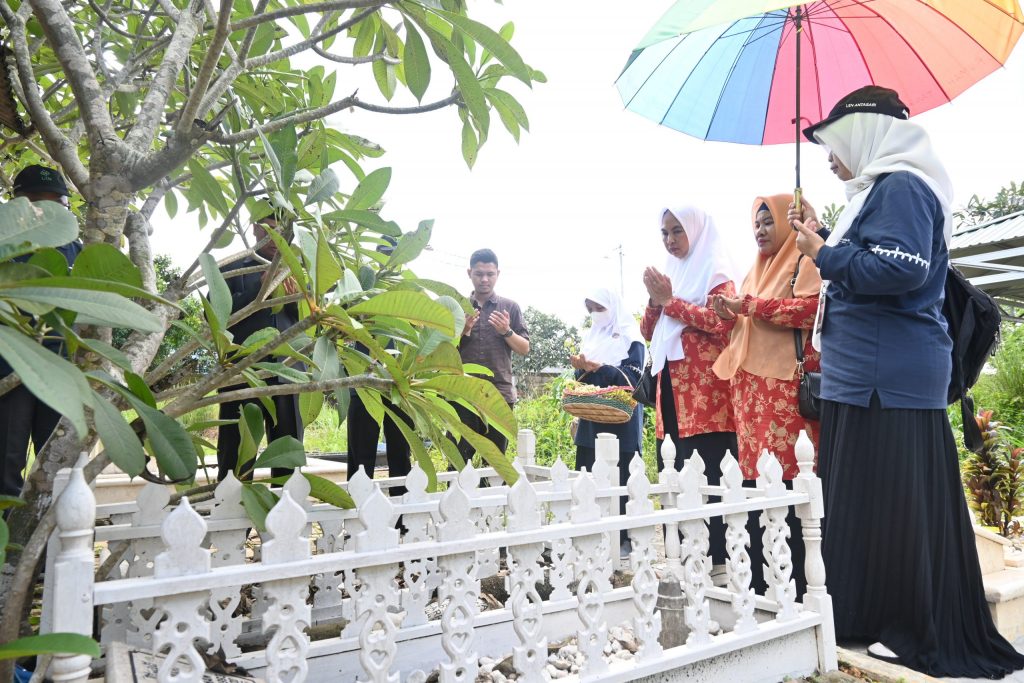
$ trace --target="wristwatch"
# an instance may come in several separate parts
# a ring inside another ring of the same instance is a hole
[[[514,331],[510,328],[507,332],[502,335],[503,338],[507,338],[511,337],[514,333]]]

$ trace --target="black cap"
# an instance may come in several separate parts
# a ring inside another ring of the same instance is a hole
[[[846,115],[859,112],[882,114],[905,120],[909,118],[909,108],[900,99],[898,93],[894,90],[880,86],[868,85],[851,92],[837,102],[825,119],[804,129],[804,134],[810,142],[817,144],[814,133],[821,128],[828,125]]]
[[[13,184],[13,193],[42,192],[52,192],[64,196],[70,195],[67,185],[60,172],[54,169],[39,165],[29,165],[20,171],[15,178]]]
[[[382,234],[380,238],[384,241],[376,247],[376,251],[384,255],[390,256],[393,252],[399,241],[394,237],[390,235]]]

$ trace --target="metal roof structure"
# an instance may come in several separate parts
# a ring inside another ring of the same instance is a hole
[[[1020,211],[975,225],[963,226],[954,231],[950,248],[950,257],[953,264],[959,268],[970,281],[993,297],[1002,308],[1005,318],[1019,320],[1018,316],[1011,313],[1012,309],[1024,309],[1024,211]]]

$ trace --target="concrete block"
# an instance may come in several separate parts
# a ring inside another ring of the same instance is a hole
[[[983,575],[986,597],[993,620],[999,632],[1012,642],[1024,635],[1024,568],[1010,568],[997,572]]]
[[[1004,548],[1009,546],[1009,542],[1004,538],[986,529],[974,526],[975,536],[981,570],[983,575],[1001,571],[1005,568],[1004,553]]]

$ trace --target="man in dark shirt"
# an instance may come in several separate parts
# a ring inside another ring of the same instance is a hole
[[[3,459],[0,492],[4,495],[19,496],[23,485],[22,472],[26,463],[28,446],[30,439],[36,454],[41,450],[59,421],[61,415],[37,399],[23,384],[0,397],[0,455]],[[63,178],[57,170],[32,164],[22,169],[14,179],[13,194],[15,198],[24,197],[32,202],[54,201],[69,209],[69,190]],[[76,240],[57,248],[71,266],[82,249],[82,242]],[[64,354],[63,343],[56,339],[46,339],[42,345],[53,352]],[[0,379],[12,373],[10,365],[0,357]],[[23,262],[29,260],[27,255],[16,259]]]
[[[257,398],[220,403],[219,419],[237,421],[245,403],[252,403],[259,406],[263,412],[268,443],[283,436],[292,436],[301,441],[303,437],[303,427],[300,412],[298,395],[280,395],[272,397],[276,411],[276,421]],[[268,327],[283,331],[298,322],[298,308],[295,303],[282,305],[275,313],[274,308],[261,308],[229,328],[235,343],[241,344],[253,333]],[[252,256],[227,267],[224,274],[232,299],[232,315],[255,301],[262,287],[267,270],[232,276],[233,271],[261,265],[265,262]],[[236,467],[240,442],[240,433],[236,422],[219,427],[217,450],[218,466],[218,480],[224,479]],[[258,244],[267,237],[266,227],[277,229],[277,218],[272,214],[254,221],[254,236]],[[271,261],[277,253],[276,242],[268,241],[256,251],[264,260]],[[298,292],[296,283],[289,277],[283,284],[286,293],[293,294]],[[271,476],[284,476],[292,471],[287,468],[273,468]],[[243,384],[221,388],[222,392],[245,388]],[[275,376],[267,380],[268,385],[280,384],[281,380]],[[267,361],[281,361],[276,357],[268,357]]]
[[[379,437],[383,429],[389,473],[390,478],[407,476],[411,469],[410,446],[396,422],[388,415],[379,423],[370,415],[358,393],[350,389],[350,399],[346,422],[347,442],[347,471],[350,478],[360,467],[372,480],[376,461]],[[387,256],[391,255],[398,242],[394,237],[383,235],[384,243],[377,247],[376,251]],[[392,411],[411,428],[413,423],[404,412],[382,395],[381,399],[385,407]],[[390,488],[390,496],[405,495],[406,487],[400,486]],[[354,349],[367,354],[369,349],[357,342]],[[392,341],[387,348],[395,348]]]
[[[460,344],[460,353],[463,363],[474,363],[490,369],[494,376],[485,378],[492,382],[510,406],[514,405],[516,397],[511,361],[513,352],[523,356],[527,355],[530,347],[528,331],[518,303],[495,294],[495,286],[500,272],[496,255],[491,249],[479,249],[471,255],[468,273],[474,289],[470,297],[475,313],[467,317]],[[495,429],[491,429],[473,412],[456,404],[456,409],[463,423],[488,437],[504,453],[507,447],[507,438]],[[460,440],[459,449],[465,459],[471,458],[475,451],[465,440]]]

